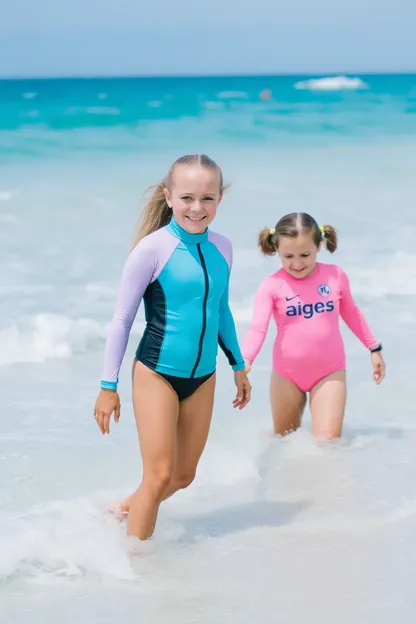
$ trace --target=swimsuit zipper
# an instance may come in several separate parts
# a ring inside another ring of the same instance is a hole
[[[200,362],[202,354],[203,342],[204,336],[206,331],[206,327],[207,315],[206,310],[209,288],[208,274],[204,257],[201,250],[200,243],[198,243],[197,246],[198,253],[201,263],[204,275],[205,287],[205,293],[203,303],[202,328],[199,343],[198,353],[196,361],[191,374],[191,378],[195,377],[195,373]]]

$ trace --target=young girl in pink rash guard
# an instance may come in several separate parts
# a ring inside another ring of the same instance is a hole
[[[385,367],[381,352],[382,346],[372,333],[363,314],[352,298],[348,276],[338,265],[317,263],[317,255],[324,244],[331,254],[337,249],[337,233],[331,225],[319,226],[314,218],[305,213],[292,213],[283,217],[272,230],[264,229],[259,234],[259,247],[265,255],[279,254],[283,267],[261,283],[256,294],[252,320],[243,344],[242,353],[249,371],[264,342],[272,314],[277,327],[277,334],[274,344],[270,397],[275,434],[283,435],[300,427],[302,416],[306,402],[306,393],[310,393],[310,403],[313,435],[324,438],[336,438],[341,436],[346,400],[345,350],[339,327],[340,317],[369,351],[375,384],[380,384],[384,377]]]

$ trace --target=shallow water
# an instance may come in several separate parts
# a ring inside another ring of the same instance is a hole
[[[257,94],[268,85],[264,78],[193,82],[77,83],[19,84],[2,83],[0,202],[0,388],[4,408],[0,428],[0,606],[5,621],[52,622],[88,621],[199,622],[265,623],[279,615],[289,622],[390,624],[394,617],[409,620],[416,604],[412,580],[416,557],[413,535],[416,524],[416,435],[413,374],[416,292],[415,211],[415,77],[362,77],[368,88],[321,91],[293,88],[303,77],[272,79],[273,101],[261,102]],[[340,248],[334,259],[324,252],[322,261],[338,263],[348,271],[353,292],[385,349],[387,376],[380,388],[373,385],[368,354],[344,327],[348,359],[349,398],[343,439],[328,445],[312,440],[308,411],[301,431],[283,440],[271,438],[268,393],[273,327],[252,372],[253,401],[241,414],[232,410],[233,378],[221,353],[213,429],[194,485],[163,504],[154,540],[140,546],[140,555],[132,557],[124,528],[105,511],[108,500],[129,493],[140,481],[141,467],[130,397],[130,366],[144,318],[140,310],[121,373],[122,418],[109,437],[102,438],[91,415],[101,372],[104,342],[121,268],[133,237],[142,191],[161,177],[172,159],[184,151],[205,151],[220,162],[231,185],[212,227],[232,237],[235,250],[230,298],[241,338],[251,315],[252,298],[259,281],[278,267],[276,260],[262,258],[256,248],[257,231],[291,210],[306,210],[339,228]],[[117,107],[120,114],[89,112],[83,118],[68,114],[68,107],[94,108]],[[40,114],[26,117],[29,107]]]

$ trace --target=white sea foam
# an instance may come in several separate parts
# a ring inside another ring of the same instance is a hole
[[[235,249],[231,286],[231,305],[241,337],[252,314],[253,294],[261,280],[280,266],[277,258],[265,259],[256,248],[257,231],[265,224],[272,226],[281,214],[302,208],[340,227],[340,253],[322,260],[339,263],[349,274],[352,287],[385,346],[387,377],[379,388],[372,382],[368,356],[356,339],[348,360],[348,405],[342,441],[328,444],[315,443],[311,435],[311,417],[307,406],[301,431],[280,441],[269,435],[272,423],[269,403],[270,343],[262,350],[251,373],[252,403],[241,412],[232,408],[235,389],[232,371],[220,351],[214,416],[209,437],[193,485],[162,504],[153,540],[140,546],[140,556],[131,557],[124,524],[119,526],[106,511],[107,502],[132,492],[140,482],[141,464],[131,400],[131,339],[120,377],[121,421],[102,437],[92,416],[108,321],[113,310],[120,272],[137,214],[136,198],[177,155],[178,144],[194,150],[196,138],[216,139],[217,128],[231,128],[231,118],[215,114],[158,125],[144,124],[150,150],[138,148],[136,129],[91,133],[87,130],[60,133],[20,130],[13,139],[40,150],[43,142],[59,152],[61,159],[24,158],[24,164],[11,160],[3,190],[21,188],[20,196],[2,204],[3,214],[17,214],[19,221],[0,228],[3,274],[1,285],[0,376],[3,415],[0,421],[0,569],[3,620],[54,623],[58,612],[63,624],[88,621],[106,624],[138,618],[144,622],[185,623],[275,621],[277,612],[285,622],[388,624],[398,619],[408,623],[416,606],[414,592],[416,471],[414,450],[416,442],[413,360],[416,344],[411,312],[415,307],[416,259],[413,246],[414,148],[410,131],[405,142],[382,136],[376,146],[360,142],[318,148],[301,134],[301,148],[282,149],[274,134],[267,132],[267,143],[253,147],[249,139],[239,138],[239,126],[226,150],[216,141],[216,157],[233,185],[219,211],[215,228],[231,237]],[[89,146],[117,146],[111,156],[89,151]],[[356,117],[343,108],[348,128],[356,129]],[[300,114],[304,129],[309,130],[307,115]],[[218,116],[218,127],[204,119]],[[324,103],[318,120],[326,120]],[[65,149],[76,146],[75,158]],[[143,102],[159,96],[146,93]],[[47,256],[48,247],[61,253]]]
[[[104,514],[104,505],[101,509],[84,499],[69,501],[53,501],[40,504],[22,517],[13,517],[4,513],[0,518],[1,543],[0,580],[19,573],[25,576],[41,576],[45,573],[57,577],[74,577],[93,572],[104,576],[108,575],[128,580],[135,577],[123,541],[124,535],[115,522],[110,520],[108,513]]]
[[[45,314],[38,314],[23,326],[14,325],[0,331],[0,365],[5,365],[28,362],[40,363],[50,359],[68,358],[75,353],[83,352],[95,344],[100,343],[105,339],[105,327],[90,319],[79,319],[75,320],[63,315]]]
[[[0,366],[21,363],[43,363],[48,360],[63,359],[103,346],[107,335],[109,318],[104,324],[89,318],[72,318],[65,315],[46,313],[39,313],[24,323],[13,325],[0,330]],[[138,319],[131,329],[131,335],[135,336],[143,330],[143,323],[138,316]],[[44,291],[48,291],[47,287],[40,287],[32,291],[38,294]]]
[[[325,91],[357,90],[369,88],[367,84],[359,78],[348,78],[350,77],[340,75],[335,77],[328,77],[316,79],[311,79],[304,81],[299,81],[295,83],[294,87],[298,90]]]

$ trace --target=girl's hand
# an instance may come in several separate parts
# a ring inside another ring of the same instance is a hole
[[[237,388],[237,393],[232,405],[236,408],[237,407],[241,410],[247,405],[251,398],[251,386],[246,373],[245,370],[239,370],[234,372],[235,383]]]
[[[101,389],[96,401],[94,412],[94,417],[103,435],[106,433],[110,434],[110,419],[113,412],[114,412],[114,421],[117,423],[120,417],[120,399],[117,391],[115,390]]]
[[[373,369],[373,379],[378,386],[385,377],[385,364],[380,350],[371,354],[371,362]]]

